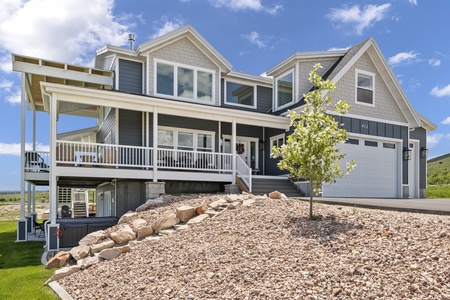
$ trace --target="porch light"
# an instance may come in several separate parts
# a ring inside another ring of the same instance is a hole
[[[427,158],[428,154],[428,149],[424,147],[422,147],[421,150],[421,158]]]
[[[262,151],[264,150],[264,141],[260,140],[259,143],[259,150]]]
[[[410,160],[411,158],[411,149],[410,149],[406,147],[405,147],[403,151],[403,160]]]

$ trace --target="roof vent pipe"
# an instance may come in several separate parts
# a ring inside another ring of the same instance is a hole
[[[134,50],[135,34],[131,34],[130,32],[129,36],[130,48],[132,50]]]

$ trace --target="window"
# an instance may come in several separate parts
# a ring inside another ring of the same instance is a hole
[[[359,141],[358,139],[354,139],[351,138],[347,139],[346,143],[348,144],[359,145]]]
[[[365,146],[374,147],[378,147],[378,142],[372,141],[367,141],[366,139],[365,144]]]
[[[395,149],[395,144],[393,143],[383,143],[383,148],[391,149]]]
[[[366,72],[361,71],[357,71],[356,76],[357,86],[356,99],[356,103],[368,105],[374,105],[374,74]]]
[[[170,128],[159,128],[158,131],[158,147],[162,148],[180,150],[210,152],[214,152],[214,147],[213,143],[214,139],[214,132],[203,132],[186,129]]]
[[[255,86],[247,85],[230,81],[226,81],[225,103],[235,105],[244,106],[248,106],[256,108],[255,94],[256,94],[255,90]]]
[[[276,100],[276,108],[280,108],[294,101],[293,94],[294,96],[293,89],[293,71],[284,74],[278,78],[276,80],[275,92]]]
[[[156,59],[155,84],[156,91],[154,92],[159,95],[170,96],[174,98],[206,102],[213,102],[214,96],[214,71],[210,70],[205,70],[191,66],[177,65],[157,60]]]
[[[285,142],[285,135],[283,134],[279,134],[281,135],[274,136],[270,138],[271,148],[271,150],[273,146],[281,147]]]

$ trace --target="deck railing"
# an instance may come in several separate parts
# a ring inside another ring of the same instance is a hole
[[[168,169],[191,170],[205,171],[228,172],[232,172],[232,154],[223,153],[207,152],[169,149],[157,149],[158,159],[157,163],[158,169]]]
[[[50,168],[50,153],[47,151],[26,151],[25,154],[25,172],[49,172]]]
[[[252,191],[252,170],[239,155],[237,155],[236,164],[236,170],[237,174],[241,179],[247,187],[249,192],[251,193]]]

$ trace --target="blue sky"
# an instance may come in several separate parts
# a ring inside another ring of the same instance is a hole
[[[429,158],[450,153],[450,42],[448,30],[450,26],[450,0],[427,1],[423,0],[347,1],[325,0],[319,1],[257,0],[118,0],[0,0],[0,126],[0,190],[18,190],[20,185],[20,96],[19,75],[11,71],[11,53],[33,56],[64,62],[91,66],[95,50],[107,44],[127,46],[128,33],[135,33],[137,37],[136,44],[141,44],[155,37],[184,25],[191,24],[232,64],[235,70],[257,75],[261,74],[295,52],[308,51],[320,51],[350,47],[369,37],[374,37],[414,108],[437,125],[438,129],[428,134]],[[40,113],[38,117],[38,150],[48,148],[48,116]],[[59,131],[84,128],[94,124],[73,121]],[[27,142],[32,143],[31,118],[27,125]]]

